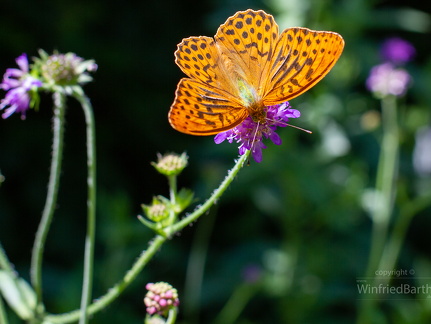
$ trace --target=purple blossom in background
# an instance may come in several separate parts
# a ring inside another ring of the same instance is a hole
[[[381,48],[381,55],[384,60],[391,62],[395,64],[403,64],[408,62],[412,60],[416,53],[415,47],[408,42],[400,38],[395,37],[386,40],[383,44]]]
[[[382,98],[388,95],[393,95],[399,97],[404,95],[410,82],[411,78],[409,74],[406,70],[400,68],[396,68],[392,63],[387,62],[376,66],[372,68],[369,76],[366,81],[366,85],[368,89],[372,92],[378,97]]]
[[[230,130],[217,134],[214,139],[215,143],[219,144],[226,140],[231,144],[234,140],[238,143],[240,143],[239,150],[239,154],[242,155],[248,150],[250,150],[255,161],[259,163],[262,161],[262,149],[267,148],[263,143],[263,138],[269,138],[275,145],[280,145],[282,141],[278,134],[275,131],[277,127],[286,127],[290,117],[291,118],[296,118],[300,117],[300,111],[290,108],[289,103],[287,102],[281,104],[266,107],[266,123],[260,123],[256,122],[249,116],[239,125]]]
[[[42,82],[29,75],[29,67],[27,55],[24,53],[15,60],[20,69],[13,68],[7,69],[3,77],[2,83],[0,84],[0,88],[7,91],[5,98],[0,101],[0,110],[7,108],[1,117],[6,118],[14,113],[21,113],[21,118],[25,119],[26,112],[29,108],[31,98],[29,92],[29,91],[38,87],[42,86]]]
[[[242,275],[245,282],[252,284],[258,282],[260,278],[261,280],[262,274],[262,270],[259,266],[252,264],[254,265],[249,265],[243,269]]]

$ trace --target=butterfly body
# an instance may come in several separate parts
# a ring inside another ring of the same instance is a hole
[[[195,135],[213,135],[230,129],[236,126],[249,116],[256,122],[264,122],[266,118],[266,107],[282,103],[303,93],[313,86],[327,74],[340,56],[344,46],[343,38],[337,33],[322,31],[315,31],[299,27],[286,29],[280,35],[273,17],[262,11],[247,10],[237,13],[220,26],[214,38],[202,36],[183,39],[175,53],[177,64],[188,77],[182,79],[178,85],[174,102],[169,113],[169,121],[173,128],[183,133]]]

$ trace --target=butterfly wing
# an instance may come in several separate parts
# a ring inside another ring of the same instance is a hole
[[[265,82],[264,100],[263,101],[266,106],[282,103],[298,96],[312,87],[326,75],[336,63],[342,52],[344,47],[344,39],[338,34],[333,32],[321,31],[315,31],[304,28],[289,28],[282,32],[277,42],[270,65],[270,69]]]
[[[208,37],[191,37],[182,40],[175,54],[177,64],[190,79],[184,78],[179,82],[176,92],[176,96],[169,113],[169,121],[173,128],[181,132],[194,135],[211,135],[232,128],[244,120],[247,116],[246,109],[232,92],[230,84],[225,78],[229,78],[222,67],[220,54],[213,39]]]
[[[260,98],[264,89],[264,85],[269,68],[278,37],[278,26],[272,16],[267,14],[261,10],[257,11],[251,10],[238,12],[227,20],[224,24],[220,26],[215,36],[215,40],[217,44],[220,56],[224,58],[224,64],[222,65],[231,79],[230,81],[234,94],[240,97],[244,100],[243,85],[247,86],[249,92],[256,92],[255,97]],[[244,104],[249,104],[246,99]]]
[[[177,87],[175,100],[169,112],[169,121],[172,127],[177,130],[184,133],[194,135],[214,135],[232,128],[242,122],[248,115],[247,110],[242,106],[229,99],[229,93],[223,93],[218,89],[203,83],[187,78],[182,78]]]

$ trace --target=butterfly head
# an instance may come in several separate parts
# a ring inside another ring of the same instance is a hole
[[[260,101],[254,102],[250,105],[247,108],[250,116],[254,122],[262,124],[266,124],[265,123],[267,119],[267,109],[266,107],[261,100]]]

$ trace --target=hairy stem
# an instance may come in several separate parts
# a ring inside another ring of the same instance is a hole
[[[57,199],[61,169],[63,145],[65,110],[65,104],[66,98],[64,94],[56,91],[53,95],[54,106],[53,129],[53,139],[52,156],[47,195],[44,208],[42,213],[42,217],[37,230],[32,252],[31,267],[31,283],[36,293],[37,301],[37,312],[43,312],[42,297],[42,261],[46,239],[48,234],[54,213]]]
[[[86,123],[87,153],[87,166],[88,170],[87,179],[87,188],[88,192],[87,203],[87,230],[85,242],[84,267],[82,292],[81,301],[81,314],[79,324],[86,324],[88,321],[88,306],[91,302],[93,281],[94,255],[95,234],[96,222],[96,151],[95,128],[95,123],[93,111],[90,101],[85,95],[75,95],[75,97],[81,104],[84,112]]]
[[[151,242],[148,249],[143,251],[130,270],[125,275],[123,279],[109,290],[106,294],[100,297],[92,304],[87,309],[89,315],[94,314],[108,306],[111,303],[121,294],[138,275],[155,254],[165,242],[168,239],[158,234]],[[198,209],[194,212],[180,221],[170,228],[170,237],[177,232],[196,220],[207,211],[229,186],[249,156],[250,152],[248,151],[244,155],[239,158],[232,170],[229,171],[227,176],[220,185],[213,193],[209,199]],[[69,313],[61,314],[50,314],[44,317],[46,321],[54,323],[69,323],[77,321],[80,316],[80,310],[76,310]]]

